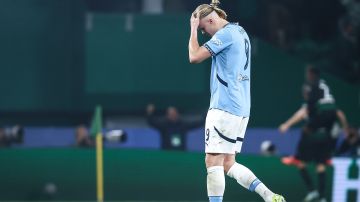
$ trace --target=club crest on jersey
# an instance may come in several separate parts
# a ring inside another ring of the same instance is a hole
[[[214,44],[218,46],[222,45],[222,41],[217,38],[215,36],[211,38],[213,39],[209,40]]]

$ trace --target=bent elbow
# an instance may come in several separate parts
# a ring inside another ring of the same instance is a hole
[[[202,62],[200,60],[194,57],[189,56],[191,57],[189,57],[189,62],[192,64],[196,64]]]
[[[191,64],[195,64],[196,63],[194,59],[190,58],[189,57],[189,61]]]

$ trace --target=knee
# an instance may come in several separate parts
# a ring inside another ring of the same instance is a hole
[[[211,156],[210,158],[207,154],[205,157],[205,162],[206,168],[207,168],[211,167],[212,161]]]
[[[317,171],[317,173],[321,173],[325,172],[326,168],[327,167],[323,164],[318,164],[316,169]]]
[[[222,154],[207,154],[205,158],[205,163],[207,168],[214,166],[223,166],[224,158]]]
[[[225,173],[229,173],[228,172],[233,165],[234,165],[235,161],[236,160],[230,159],[225,159],[224,161],[224,165],[223,163]]]
[[[302,162],[301,162],[296,165],[298,169],[305,169],[307,167],[306,163]]]

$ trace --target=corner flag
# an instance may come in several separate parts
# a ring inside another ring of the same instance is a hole
[[[102,132],[102,110],[101,106],[96,106],[94,115],[92,121],[90,132],[91,136],[95,136],[96,138],[96,167],[97,187],[97,201],[99,202],[103,202],[104,200],[103,176],[103,153]]]

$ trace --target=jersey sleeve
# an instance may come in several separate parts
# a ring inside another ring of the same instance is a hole
[[[218,31],[210,40],[203,45],[204,47],[208,49],[212,56],[214,56],[216,55],[224,49],[232,44],[232,38],[231,33],[227,30],[223,29],[223,30]]]

